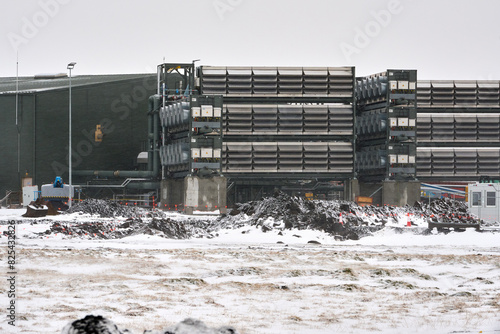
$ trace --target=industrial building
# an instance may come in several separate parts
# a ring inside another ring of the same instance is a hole
[[[370,196],[379,204],[403,205],[420,199],[420,182],[469,182],[500,175],[500,102],[499,81],[417,81],[417,70],[391,69],[372,75],[356,78],[355,67],[222,67],[167,63],[159,65],[157,74],[93,76],[76,76],[73,80],[73,182],[84,195],[108,197],[129,194],[149,194],[164,208],[184,208],[188,211],[224,209],[234,203],[256,199],[273,193],[276,188],[306,197],[354,199],[358,196]],[[16,90],[16,78],[0,78],[0,130],[8,140],[1,145],[4,158],[0,163],[0,198],[9,190],[20,190],[21,179],[27,172],[36,184],[51,183],[55,176],[66,178],[68,170],[68,77],[63,75],[20,78]]]
[[[68,90],[69,78],[64,74],[48,75],[44,74],[33,77],[7,78],[0,78],[0,133],[2,133],[0,168],[0,199],[10,190],[19,191],[21,186],[21,178],[27,175],[39,186],[53,182],[56,176],[61,176],[68,182],[68,132],[69,116],[68,112],[69,98]],[[146,150],[147,132],[147,111],[149,95],[156,93],[156,74],[132,74],[130,75],[109,75],[77,76],[72,78],[73,169],[88,169],[133,170],[142,168],[138,157],[139,153]],[[16,113],[16,96],[18,100]]]

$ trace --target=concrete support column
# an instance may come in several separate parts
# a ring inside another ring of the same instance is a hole
[[[185,213],[192,214],[194,210],[205,211],[212,211],[219,210],[221,214],[226,213],[227,179],[224,177],[201,178],[196,176],[188,176],[184,178],[163,180],[161,183],[161,205],[162,209],[166,209],[175,210],[176,207],[180,210],[184,209]]]
[[[344,200],[349,201],[355,201],[356,197],[361,195],[360,194],[360,185],[358,180],[356,179],[350,179],[352,180],[347,180],[344,184]]]
[[[196,176],[189,176],[184,179],[184,190],[186,213],[192,213],[193,210],[210,211],[219,210],[221,214],[228,212],[226,208],[227,192],[227,179],[224,177],[201,178]]]
[[[420,200],[421,192],[421,185],[419,181],[394,181],[382,181],[382,197],[383,203],[381,204],[388,205],[403,206],[407,204],[412,206],[415,202]]]
[[[184,179],[168,179],[161,181],[161,208],[166,209],[175,210],[177,207],[180,211],[184,206]]]
[[[377,205],[393,205],[398,206],[411,205],[420,200],[420,181],[402,181],[388,180],[386,181],[371,183],[360,183],[359,186],[360,191],[359,192],[360,196],[364,196],[373,198],[373,204]]]

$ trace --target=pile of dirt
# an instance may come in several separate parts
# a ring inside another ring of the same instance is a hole
[[[385,206],[360,206],[352,202],[343,201],[307,200],[289,195],[277,190],[273,196],[238,205],[227,214],[215,219],[200,219],[189,217],[172,219],[159,210],[148,210],[136,207],[123,206],[115,202],[103,200],[86,200],[72,207],[67,213],[77,212],[100,216],[104,218],[117,217],[129,218],[124,222],[114,223],[108,219],[97,219],[93,222],[53,223],[49,230],[38,235],[43,236],[60,233],[64,235],[88,238],[116,239],[139,234],[154,235],[172,239],[207,238],[215,237],[220,230],[240,228],[246,226],[257,226],[265,232],[274,231],[278,232],[285,229],[318,230],[326,232],[334,236],[339,240],[358,240],[388,226],[401,229],[401,219],[405,223],[409,220],[412,225],[420,228],[413,231],[417,233],[430,233],[426,230],[428,223],[464,223],[468,224],[479,223],[478,219],[470,214],[465,203],[447,199],[443,199],[428,203],[417,202],[414,206],[399,207]]]
[[[89,214],[93,216],[97,216],[90,221],[78,222],[79,221],[69,222],[63,221],[57,222],[53,222],[48,230],[36,234],[37,237],[43,237],[60,234],[70,237],[77,237],[85,239],[118,239],[130,236],[139,235],[153,235],[173,239],[208,238],[213,238],[219,229],[220,224],[211,220],[207,221],[193,218],[173,219],[165,216],[164,212],[157,210],[149,210],[139,207],[122,205],[113,201],[96,199],[87,199],[75,205],[63,214]],[[116,222],[106,218],[119,218],[117,217],[128,218],[124,221]]]
[[[280,191],[276,191],[273,196],[250,202],[237,205],[226,217],[220,218],[223,225],[241,226],[247,224],[262,227],[263,231],[269,231],[275,229],[311,229],[324,231],[342,239],[350,239],[355,240],[372,234],[385,227],[387,223],[396,221],[402,217],[408,216],[412,224],[416,226],[415,217],[419,220],[423,228],[427,227],[427,222],[444,223],[454,222],[463,223],[478,223],[478,219],[474,217],[469,213],[466,203],[448,199],[437,200],[429,204],[418,202],[413,206],[408,206],[401,208],[390,206],[360,206],[352,202],[345,201],[306,200],[301,198],[290,196]],[[284,227],[279,223],[284,222]]]
[[[471,214],[468,208],[467,203],[458,201],[448,198],[440,198],[442,199],[435,200],[429,203],[423,202],[416,202],[413,207],[407,207],[408,210],[427,216],[428,221],[436,223],[451,223],[449,222],[467,224],[480,223],[480,220]]]
[[[74,213],[80,212],[84,214],[98,215],[101,217],[132,217],[139,216],[147,212],[147,211],[141,208],[133,206],[125,206],[113,201],[108,200],[96,199],[86,199],[68,209],[65,213],[69,214]]]
[[[419,209],[424,212],[430,212],[433,214],[453,213],[457,215],[464,216],[470,216],[469,210],[466,202],[457,201],[449,198],[442,198],[433,201],[429,203],[427,202],[416,202],[414,207]]]
[[[120,329],[114,322],[101,316],[86,315],[86,317],[72,322],[64,327],[61,333],[64,334],[85,333],[106,334],[117,334],[128,333],[132,334],[132,332],[126,329],[124,330]],[[145,330],[144,333],[161,334],[238,334],[238,331],[234,327],[228,326],[224,326],[217,328],[211,328],[201,321],[193,318],[188,318],[174,326],[169,327],[163,330],[158,331],[154,330]]]
[[[52,224],[48,230],[37,234],[37,236],[44,236],[61,234],[71,237],[79,237],[85,239],[119,239],[130,236],[139,235],[153,235],[170,239],[188,239],[196,237],[203,237],[210,238],[214,236],[209,230],[205,228],[206,224],[202,221],[195,220],[183,221],[179,221],[168,218],[159,218],[143,219],[139,217],[128,218],[125,222],[118,223],[107,221],[100,221],[76,223],[68,223],[56,222]]]
[[[379,224],[369,220],[358,214],[363,208],[354,203],[346,201],[338,201],[306,200],[298,197],[294,197],[277,190],[272,197],[268,197],[261,200],[241,204],[229,212],[228,216],[221,218],[223,225],[238,225],[238,222],[244,222],[251,225],[262,226],[263,231],[269,231],[275,229],[308,229],[321,230],[336,236],[340,239],[352,239],[356,240],[383,228],[382,220]],[[284,222],[284,227],[278,222]]]

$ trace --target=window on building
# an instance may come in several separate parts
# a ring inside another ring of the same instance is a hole
[[[487,195],[486,202],[487,202],[486,205],[489,206],[496,206],[496,192],[487,192],[486,195]]]
[[[472,192],[472,206],[480,206],[481,204],[481,192]]]

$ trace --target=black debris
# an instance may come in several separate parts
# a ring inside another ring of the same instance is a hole
[[[352,202],[344,201],[309,200],[288,195],[277,190],[274,195],[260,200],[239,204],[227,214],[215,219],[206,219],[189,217],[173,219],[161,211],[121,205],[115,202],[103,200],[86,200],[72,207],[67,213],[79,212],[98,216],[104,219],[95,218],[92,222],[53,223],[49,230],[38,235],[43,236],[60,233],[67,236],[87,238],[114,239],[143,234],[154,235],[171,239],[185,239],[201,237],[210,238],[217,236],[220,230],[247,227],[258,227],[264,232],[280,234],[282,230],[291,229],[303,230],[308,229],[324,231],[334,236],[338,240],[357,240],[382,229],[389,223],[407,216],[411,226],[416,226],[414,233],[429,234],[428,226],[445,226],[453,223],[468,224],[479,224],[479,220],[470,214],[465,203],[449,199],[442,199],[427,203],[418,202],[414,205],[401,208],[389,206],[360,206]],[[107,218],[126,217],[125,223],[122,218],[119,223]],[[397,231],[404,232],[402,227],[391,227]]]
[[[61,332],[61,334],[123,334],[127,333],[132,334],[132,332],[126,329],[121,331],[114,322],[101,316],[87,315],[85,318],[74,321],[65,326]],[[157,334],[238,334],[238,331],[234,327],[228,326],[224,326],[217,328],[211,328],[201,321],[193,318],[188,318],[174,326],[161,330],[146,330],[142,333]]]
[[[73,206],[64,213],[68,214],[75,213],[79,212],[85,214],[98,215],[101,217],[131,217],[138,216],[147,212],[145,209],[139,207],[122,205],[114,201],[98,199],[87,199]]]
[[[101,316],[87,315],[85,318],[74,321],[63,328],[61,334],[123,334],[123,332],[118,329],[117,325],[110,320]]]

